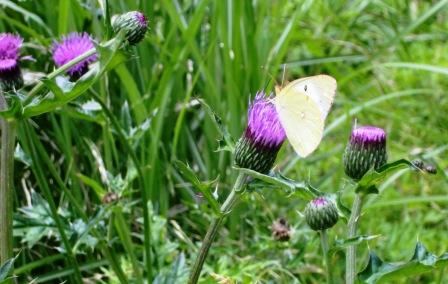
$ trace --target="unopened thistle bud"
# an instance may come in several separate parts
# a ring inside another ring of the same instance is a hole
[[[268,99],[263,92],[259,92],[249,107],[248,116],[248,124],[246,129],[242,136],[236,144],[235,153],[235,163],[238,167],[247,168],[265,174],[271,169],[275,161],[278,152],[285,138],[285,132],[279,120],[275,107]]]
[[[66,36],[63,36],[61,41],[53,43],[52,51],[53,59],[57,67],[60,67],[95,47],[93,42],[89,34],[85,33],[78,33],[74,32]],[[73,66],[66,71],[72,81],[74,81],[78,79],[88,71],[89,64],[97,60],[97,55],[93,54]]]
[[[126,31],[125,32],[125,36],[128,42],[132,45],[134,45],[141,41],[144,38],[148,28],[148,23],[147,19],[143,13],[136,11],[132,11],[119,15],[115,15],[112,19],[112,27],[115,33],[117,33],[122,30]]]
[[[8,91],[16,89],[20,89],[23,85],[23,79],[21,71],[19,64],[19,60],[20,50],[23,40],[20,36],[7,33],[0,33],[0,88],[4,91]]]
[[[354,129],[352,132],[350,139],[345,151],[343,159],[345,173],[354,180],[359,180],[372,168],[377,169],[387,162],[386,141],[386,134],[384,130],[380,128],[371,126],[365,126]]]
[[[305,219],[307,223],[313,230],[318,231],[328,229],[334,226],[337,222],[339,217],[337,209],[333,201],[330,200],[325,197],[318,197],[308,203],[305,209]]]

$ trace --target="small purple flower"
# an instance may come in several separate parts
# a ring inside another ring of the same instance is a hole
[[[142,13],[138,11],[136,12],[135,12],[134,16],[137,20],[141,27],[146,28],[148,27],[148,22],[146,16]]]
[[[381,144],[385,145],[386,141],[386,132],[381,128],[380,128],[373,126],[363,126],[358,128],[357,128],[352,131],[350,139],[350,143],[361,144]]]
[[[355,129],[352,131],[349,142],[346,148],[343,159],[345,173],[354,180],[360,180],[371,168],[378,169],[387,162],[386,141],[386,132],[380,128],[372,126],[364,126]]]
[[[279,120],[275,107],[268,97],[263,92],[259,92],[249,107],[248,114],[248,124],[244,133],[237,143],[235,150],[235,164],[240,167],[244,168],[248,168],[261,173],[265,173],[270,170],[276,158],[278,152],[282,144],[286,137],[284,130]]]
[[[315,198],[315,199],[311,201],[314,206],[322,206],[328,203],[327,199],[323,197],[319,197]]]
[[[95,47],[91,38],[88,33],[77,33],[75,32],[63,37],[62,38],[61,42],[55,42],[52,47],[53,59],[57,67],[60,67],[91,49]],[[88,71],[88,65],[96,60],[97,60],[97,54],[93,54],[70,68],[66,71],[72,80],[76,80]]]
[[[7,91],[20,88],[23,84],[22,74],[19,66],[19,62],[20,50],[23,40],[20,36],[12,34],[6,33],[0,33],[0,80],[2,88]]]
[[[261,147],[266,148],[279,148],[282,144],[286,137],[285,132],[280,122],[274,105],[269,101],[270,97],[265,96],[264,92],[259,92],[249,107],[248,116],[248,125],[245,132],[245,137]]]

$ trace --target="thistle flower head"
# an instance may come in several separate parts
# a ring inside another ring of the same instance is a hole
[[[123,14],[115,15],[112,19],[112,26],[113,30],[117,33],[124,29],[126,38],[131,45],[137,44],[139,42],[143,39],[148,29],[148,21],[145,15],[138,11],[131,11]]]
[[[363,145],[363,147],[367,147],[370,145],[385,145],[386,141],[386,135],[385,131],[381,128],[380,128],[373,126],[363,126],[358,128],[357,128],[352,131],[350,139],[350,143],[354,144]]]
[[[352,132],[344,154],[344,169],[346,174],[353,179],[358,180],[371,168],[377,169],[387,162],[386,141],[386,134],[384,130],[380,128],[372,126],[365,126],[354,129]]]
[[[66,36],[64,36],[60,42],[55,42],[52,47],[53,59],[57,67],[59,67],[65,64],[79,56],[83,54],[90,49],[95,48],[93,42],[90,36],[86,33],[78,33],[74,32]],[[73,79],[77,79],[88,71],[88,65],[96,60],[97,60],[97,55],[93,54],[70,68],[67,71],[68,75]]]
[[[0,86],[6,91],[13,89],[17,89],[23,86],[23,80],[19,64],[20,49],[22,44],[23,40],[20,36],[12,34],[6,33],[0,33]]]
[[[248,125],[243,135],[237,143],[235,153],[235,162],[238,166],[251,169],[263,173],[268,172],[272,166],[279,150],[286,137],[284,130],[279,120],[275,107],[264,92],[259,92],[249,107],[248,116]]]
[[[249,107],[248,116],[248,125],[244,134],[248,140],[249,139],[261,147],[270,148],[279,148],[285,139],[285,132],[280,122],[274,105],[269,101],[269,97],[265,96],[264,92],[259,92]]]
[[[312,229],[316,231],[323,230],[333,227],[337,222],[339,218],[338,212],[336,206],[334,202],[325,197],[317,197],[308,203],[305,209],[305,219],[307,223]]]

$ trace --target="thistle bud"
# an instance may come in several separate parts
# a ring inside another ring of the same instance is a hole
[[[285,132],[279,120],[275,107],[268,99],[263,92],[259,92],[249,107],[248,116],[248,124],[246,129],[242,136],[236,144],[234,160],[236,165],[242,168],[247,168],[265,174],[271,169],[276,158],[278,152],[285,138]]]
[[[23,40],[20,36],[7,33],[0,33],[0,88],[4,91],[8,91],[16,89],[20,89],[23,85],[23,79],[21,70],[19,64],[19,60],[20,50]]]
[[[377,169],[387,162],[386,141],[386,134],[384,130],[380,128],[371,126],[365,126],[354,129],[352,132],[350,139],[345,151],[343,159],[345,173],[354,180],[359,180],[372,168]]]
[[[324,197],[318,197],[308,203],[305,209],[305,219],[307,223],[313,230],[318,231],[327,229],[333,227],[337,222],[339,217],[337,209],[334,202]]]
[[[126,38],[131,45],[134,45],[141,41],[145,36],[146,32],[148,28],[148,22],[144,14],[140,12],[136,11],[133,11],[118,15],[115,15],[112,19],[112,27],[115,33],[117,33],[122,30],[125,30],[125,34]]]

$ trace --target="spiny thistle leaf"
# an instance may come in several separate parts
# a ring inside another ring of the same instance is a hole
[[[275,188],[279,188],[285,190],[289,194],[293,194],[297,193],[300,197],[307,201],[311,200],[316,197],[324,194],[305,182],[298,182],[288,178],[284,177],[281,173],[272,171],[269,175],[262,174],[255,171],[249,169],[243,168],[234,167],[235,169],[244,173],[248,175],[257,180],[250,183],[248,188],[264,188],[268,187]]]
[[[382,235],[360,235],[355,237],[346,239],[338,240],[335,241],[335,245],[329,250],[329,254],[333,254],[339,251],[343,250],[348,247],[348,246],[362,244],[360,243],[374,239],[375,239],[381,236]]]
[[[369,262],[363,271],[358,274],[358,278],[365,283],[392,283],[391,281],[395,279],[402,279],[428,272],[439,270],[448,264],[448,251],[439,257],[427,250],[422,243],[418,242],[415,248],[413,257],[408,262],[400,263],[387,263],[383,261],[372,251],[369,254]]]
[[[359,193],[361,192],[367,194],[374,193],[378,193],[377,185],[387,177],[393,173],[399,170],[405,169],[407,168],[416,169],[413,163],[405,159],[401,159],[394,162],[386,164],[382,166],[377,170],[372,169],[364,175],[360,181],[357,184],[356,192]]]
[[[217,150],[227,150],[232,152],[234,151],[235,143],[234,139],[231,136],[227,128],[223,123],[221,118],[214,112],[210,106],[201,99],[198,99],[198,100],[208,115],[212,120],[212,121],[222,136],[222,139],[225,141],[220,141],[219,149]]]
[[[201,182],[192,169],[186,164],[181,161],[177,160],[173,162],[176,168],[183,177],[192,184],[195,188],[201,192],[210,204],[213,210],[217,215],[221,214],[220,207],[216,199],[215,199],[211,190],[211,186],[215,181],[207,182]]]

